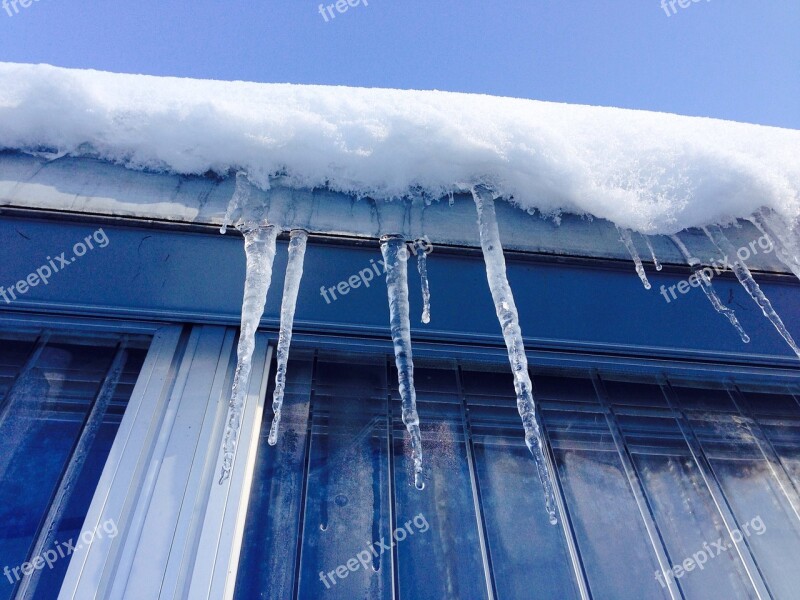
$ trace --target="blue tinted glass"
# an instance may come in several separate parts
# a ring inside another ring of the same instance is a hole
[[[118,348],[117,340],[107,338],[81,342],[41,338],[35,341],[4,340],[0,347],[4,391],[0,406],[0,564],[8,566],[7,585],[0,586],[0,598],[9,598],[25,580],[24,564],[47,550],[54,551],[60,543],[77,538],[130,393],[131,385],[141,367],[144,351]],[[69,551],[53,563],[27,573],[36,598],[51,598],[56,596],[69,561]],[[112,364],[117,366],[113,373],[108,372]]]
[[[475,509],[476,497],[473,493],[463,406],[458,391],[457,373],[454,369],[418,368],[415,373],[417,397],[425,456],[425,489],[421,492],[414,487],[409,450],[409,437],[400,417],[401,409],[395,370],[390,377],[393,401],[396,518],[394,535],[397,542],[400,598],[434,600],[445,598],[468,598],[476,600],[487,597],[487,583],[479,530],[481,525]]]
[[[463,378],[470,416],[481,504],[486,521],[489,550],[496,595],[500,600],[529,597],[563,599],[579,597],[562,526],[551,526],[544,504],[544,496],[533,459],[524,442],[524,431],[517,411],[512,376],[504,372],[464,371]]]
[[[789,564],[797,554],[796,477],[798,456],[797,402],[791,395],[755,397],[749,403],[758,405],[751,419],[723,387],[662,387],[642,376],[635,382],[564,372],[534,375],[534,385],[558,478],[557,489],[564,511],[558,527],[549,524],[535,467],[525,445],[513,391],[513,380],[505,365],[485,366],[416,360],[417,397],[423,435],[425,490],[413,488],[407,435],[402,421],[392,356],[296,354],[290,364],[285,422],[277,448],[266,445],[271,414],[265,419],[239,571],[236,598],[454,598],[580,598],[582,586],[596,598],[634,599],[671,597],[658,556],[669,571],[720,540],[731,541],[730,515],[751,532],[738,548],[672,576],[674,593],[699,599],[716,593],[727,598],[755,598],[754,576],[777,598],[797,587],[797,576]]]

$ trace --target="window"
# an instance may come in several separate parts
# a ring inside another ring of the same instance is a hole
[[[728,598],[791,598],[800,583],[800,575],[791,563],[800,553],[800,525],[798,496],[800,457],[800,403],[787,388],[765,394],[763,385],[720,381],[716,373],[690,382],[666,377],[632,376],[577,369],[534,371],[533,379],[558,478],[559,526],[549,525],[535,468],[525,446],[507,365],[417,359],[415,374],[424,445],[426,487],[422,492],[413,488],[392,356],[295,351],[289,365],[285,412],[277,447],[267,445],[271,411],[264,418],[239,567],[236,599],[309,598],[581,598],[701,598],[713,593]]]
[[[5,568],[0,586],[0,598],[53,598],[57,596],[69,562],[71,545],[81,544],[83,522],[146,352],[147,339],[112,335],[86,337],[45,332],[37,336],[0,334],[0,568]],[[48,552],[49,561],[39,560],[37,569],[22,567]]]

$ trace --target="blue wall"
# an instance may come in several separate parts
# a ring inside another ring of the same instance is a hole
[[[245,269],[242,239],[236,231],[223,236],[212,229],[169,228],[108,221],[51,219],[7,214],[0,217],[0,238],[5,258],[0,265],[0,285],[9,288],[63,251],[71,257],[73,245],[102,227],[109,241],[105,248],[96,247],[52,276],[48,284],[33,287],[9,305],[0,297],[0,311],[28,310],[176,321],[238,323]],[[566,259],[517,255],[508,257],[510,282],[514,291],[529,348],[565,348],[637,355],[710,357],[737,362],[797,367],[798,361],[733,276],[727,273],[714,279],[719,295],[735,312],[753,341],[745,346],[725,318],[715,312],[701,291],[695,288],[668,304],[658,290],[688,277],[688,269],[667,267],[660,273],[647,269],[654,289],[646,292],[628,261]],[[311,239],[297,312],[297,333],[360,333],[388,340],[388,312],[385,287],[382,275],[328,304],[319,289],[336,286],[382,258],[376,242],[358,244]],[[502,345],[480,253],[472,250],[435,247],[428,258],[432,303],[432,323],[426,327],[419,322],[421,298],[415,260],[409,262],[413,335],[415,340],[443,340]],[[789,276],[763,275],[757,278],[795,338],[800,339],[800,282]],[[264,325],[276,326],[286,260],[286,241],[280,242]]]

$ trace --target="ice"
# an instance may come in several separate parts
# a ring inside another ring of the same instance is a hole
[[[237,351],[238,358],[226,422],[223,444],[223,462],[219,484],[223,484],[230,476],[234,461],[241,424],[242,413],[247,393],[252,364],[252,356],[255,345],[255,335],[264,311],[268,291],[271,283],[277,236],[280,231],[276,226],[247,220],[237,227],[244,234],[246,259],[246,274],[239,340]]]
[[[525,442],[535,461],[544,492],[546,508],[552,525],[557,523],[554,488],[546,455],[545,444],[539,423],[522,335],[519,319],[512,292],[506,276],[506,266],[497,223],[494,201],[488,190],[481,188],[473,188],[472,193],[477,207],[480,238],[486,266],[487,278],[509,356],[510,363],[514,377],[518,411],[522,419],[525,432]]]
[[[784,223],[780,216],[768,211],[761,210],[755,213],[751,220],[758,228],[762,234],[767,235],[772,242],[776,249],[776,255],[783,264],[789,268],[794,275],[800,279],[800,232],[796,226],[794,231]]]
[[[706,273],[698,259],[694,257],[680,238],[675,234],[670,237],[684,257],[701,283],[701,287],[714,308],[719,313],[725,316],[737,331],[744,343],[750,343],[750,336],[746,333],[736,317],[734,310],[724,305],[715,290],[711,281],[711,277]]]
[[[744,262],[738,258],[736,250],[717,224],[703,228],[706,234],[716,246],[722,254],[729,257],[733,262],[733,271],[742,285],[762,310],[763,314],[768,318],[779,333],[800,359],[800,349],[797,345],[781,319],[772,306],[769,300],[762,291]]]
[[[268,440],[269,444],[274,446],[277,442],[286,382],[286,377],[296,304],[303,272],[305,253],[307,244],[308,234],[305,230],[292,230],[290,236],[288,251],[289,256],[286,271],[281,310],[280,319],[280,330],[276,354],[277,370],[276,368],[275,388],[273,396],[273,410],[274,416]]]
[[[428,276],[427,271],[427,245],[424,239],[415,241],[415,249],[417,256],[418,265],[418,270],[420,277],[423,301],[423,310],[421,319],[422,323],[426,324],[430,323],[430,293]]]
[[[647,234],[671,234],[686,228],[748,217],[764,205],[791,221],[800,214],[800,131],[661,113],[446,92],[211,81],[109,73],[0,62],[0,148],[45,156],[85,156],[135,169],[201,176],[207,173],[222,177],[239,170],[247,172],[255,185],[266,189],[275,174],[289,187],[303,189],[325,188],[363,198],[397,199],[420,195],[438,199],[490,180],[495,191],[527,211],[537,209],[545,216],[565,212],[604,218],[621,227]],[[91,210],[114,210],[113,200],[96,199]],[[170,207],[152,206],[160,218],[171,218]],[[180,215],[195,207],[175,206],[174,215]]]
[[[662,265],[657,257],[651,241],[649,237],[642,234],[643,239],[644,239],[649,250],[655,267],[657,271],[662,271]]]
[[[230,201],[220,229],[221,234],[226,234],[227,228],[237,217],[241,217],[242,213],[244,207],[249,205],[249,200],[253,192],[253,187],[249,182],[246,173],[240,171],[236,173],[235,189],[234,193]]]
[[[403,237],[398,235],[386,235],[381,237],[381,249],[386,270],[386,280],[390,313],[390,325],[398,374],[399,391],[402,403],[402,419],[409,433],[411,444],[415,486],[419,489],[424,489],[422,473],[422,446],[414,383],[414,371],[410,331],[407,268],[408,251]]]
[[[618,227],[618,231],[620,234],[620,241],[624,244],[631,256],[634,262],[636,271],[646,290],[652,289],[650,284],[646,274],[640,257],[632,239],[630,232],[623,228]]]

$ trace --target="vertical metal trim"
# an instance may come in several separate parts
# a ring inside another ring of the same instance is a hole
[[[302,556],[304,544],[306,524],[306,507],[308,500],[308,481],[311,471],[311,449],[313,433],[313,426],[315,407],[317,366],[318,362],[318,352],[315,348],[313,352],[311,375],[311,387],[309,397],[309,411],[307,425],[307,438],[305,444],[305,460],[301,491],[300,508],[300,514],[298,520],[298,537],[294,568],[293,599],[298,600],[300,591]]]
[[[388,470],[389,496],[389,522],[390,526],[389,537],[391,538],[395,529],[396,521],[395,507],[396,497],[394,458],[394,421],[392,405],[391,380],[392,357],[385,355],[385,370],[387,425]],[[391,567],[390,588],[391,597],[395,600],[399,600],[400,596],[399,567],[399,553],[395,548],[396,544],[392,543],[390,548],[391,558],[390,563]]]
[[[0,426],[5,421],[14,401],[15,395],[22,383],[26,381],[30,372],[33,368],[41,355],[48,342],[51,335],[50,331],[44,331],[34,340],[34,345],[23,366],[17,374],[9,387],[5,396],[0,406]],[[2,478],[2,473],[0,473],[0,478]]]
[[[560,519],[560,526],[566,542],[577,586],[582,600],[590,600],[592,596],[588,581],[588,576],[578,546],[577,539],[571,519],[565,496],[556,465],[556,458],[544,421],[540,416],[538,420],[543,438],[546,442],[544,446],[548,460],[554,491],[554,495]],[[538,398],[536,390],[535,377],[531,373],[532,392],[537,403],[537,414],[541,415],[541,406],[538,402]]]
[[[798,521],[800,524],[800,497],[794,483],[786,470],[783,462],[757,419],[750,403],[735,385],[727,389],[733,401],[735,407],[746,421],[752,433],[760,452],[766,460],[773,475],[778,482]]]
[[[734,530],[739,530],[739,524],[711,465],[707,458],[700,442],[688,418],[685,414],[678,400],[677,395],[665,374],[658,378],[663,394],[676,420],[693,458],[708,489],[714,503],[740,557],[750,580],[759,599],[764,600],[772,598],[762,574],[747,546],[735,541],[732,534]]]
[[[465,442],[465,451],[469,472],[474,509],[476,518],[487,594],[488,600],[494,600],[497,596],[496,585],[490,550],[487,540],[488,536],[479,481],[477,474],[472,434],[466,398],[463,388],[462,373],[462,365],[457,361],[455,365],[455,374],[460,407],[460,411]]]
[[[633,494],[659,564],[663,573],[671,572],[672,567],[668,553],[648,500],[645,488],[638,475],[631,455],[618,424],[616,415],[610,403],[606,389],[596,369],[592,369],[591,376],[597,398],[601,406]],[[683,594],[675,578],[665,577],[670,595],[673,599],[684,598]]]
[[[56,530],[70,499],[77,479],[82,472],[92,445],[96,438],[115,392],[126,363],[128,355],[127,346],[127,336],[123,336],[102,383],[83,422],[79,437],[74,446],[60,478],[47,514],[40,525],[36,540],[28,556],[29,561],[42,554],[45,548],[51,546],[55,540]],[[15,598],[19,600],[30,600],[35,593],[42,571],[34,570],[20,581]]]

